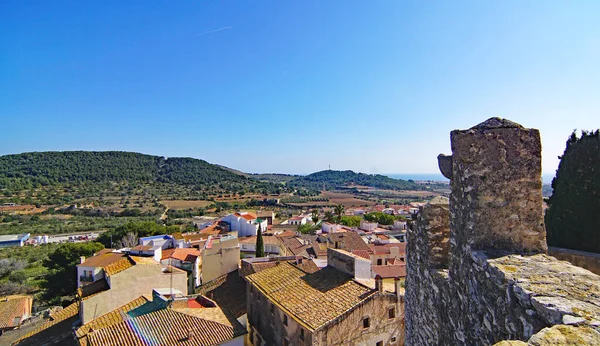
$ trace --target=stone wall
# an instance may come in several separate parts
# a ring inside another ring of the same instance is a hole
[[[541,180],[541,153],[539,132],[503,119],[493,118],[470,129],[451,132],[452,156],[440,155],[439,162],[442,173],[451,180],[452,192],[448,203],[438,198],[420,209],[416,224],[408,230],[406,297],[406,345],[490,345],[503,340],[530,340],[533,345],[552,334],[546,329],[555,325],[570,325],[597,337],[600,344],[600,277],[586,270],[546,255],[546,245],[542,209]]]
[[[548,250],[549,255],[561,260],[569,262],[577,266],[587,269],[596,274],[600,275],[600,254],[587,252],[568,249],[553,247],[549,247]]]

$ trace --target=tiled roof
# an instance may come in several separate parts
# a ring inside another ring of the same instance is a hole
[[[235,213],[233,214],[237,217],[241,217],[247,220],[253,220],[257,218],[258,217],[254,214],[250,213],[239,214],[241,213]]]
[[[302,241],[295,237],[280,237],[280,238],[284,245],[288,250],[290,252],[294,255],[298,255],[307,249],[311,245],[305,245]]]
[[[376,254],[389,254],[392,247],[396,247],[399,249],[399,253],[401,254],[406,253],[406,243],[390,243],[386,244],[370,244],[368,245],[369,249],[375,253]]]
[[[9,296],[0,298],[0,328],[10,328],[14,327],[19,326],[22,320],[24,314],[31,315],[32,299],[34,299],[30,296]]]
[[[406,265],[384,265],[378,266],[376,265],[372,267],[374,273],[379,275],[384,278],[406,277]]]
[[[332,233],[328,235],[330,239],[334,242],[338,242],[341,249],[351,252],[355,250],[369,250],[369,247],[358,233],[352,232],[342,232],[340,233]]]
[[[171,258],[183,261],[191,262],[195,262],[196,258],[200,256],[201,252],[197,249],[193,248],[178,248],[174,249],[167,249],[162,252],[162,260],[166,259]]]
[[[112,252],[108,249],[103,249],[94,256],[91,257],[82,263],[77,266],[92,267],[105,267],[121,260],[127,256],[123,253]]]
[[[245,314],[247,309],[246,302],[246,281],[239,275],[237,270],[220,277],[207,284],[200,286],[196,291],[196,293],[201,294],[216,302],[223,310],[226,315],[230,315],[237,318]]]
[[[309,329],[314,330],[353,308],[375,292],[375,291],[355,281],[348,275],[331,267],[327,267],[310,274],[303,271],[292,264],[286,262],[266,270],[247,276],[248,282],[256,287],[272,302],[277,305],[294,319]]]
[[[15,345],[19,344],[25,340],[29,341],[25,343],[40,344],[32,340],[28,340],[26,340],[32,337],[35,336],[39,338],[44,337],[41,335],[37,335],[64,321],[76,316],[79,312],[79,301],[72,304],[57,312],[50,315],[50,320],[32,330],[18,339],[12,344]],[[69,323],[69,332],[71,326]],[[56,334],[55,332],[52,334]]]
[[[118,273],[131,267],[135,264],[129,257],[122,257],[120,260],[116,261],[105,266],[103,266],[104,272],[106,276],[110,276]]]
[[[294,237],[296,236],[296,232],[295,232],[288,230],[284,230],[283,232],[277,235],[277,236],[281,238]]]
[[[133,265],[159,265],[159,262],[158,262],[152,257],[132,256],[129,256],[129,257],[133,263]]]
[[[115,324],[109,327],[94,331],[86,335],[88,345],[93,346],[97,345],[106,346],[129,345],[142,346],[159,345],[163,346],[178,345],[218,345],[237,337],[246,334],[245,328],[238,324],[234,327],[175,311],[167,308],[129,319]]]
[[[266,245],[280,245],[280,239],[275,236],[263,236],[263,243]],[[257,236],[247,236],[249,237],[245,237],[239,238],[239,243],[252,244],[256,244],[256,242]]]
[[[77,338],[81,338],[91,331],[109,327],[113,325],[123,321],[125,318],[125,313],[144,304],[148,302],[149,300],[143,296],[140,296],[132,301],[95,319],[83,325],[76,330],[75,334]]]
[[[351,252],[360,257],[371,260],[370,253],[370,252],[366,250],[355,250]]]

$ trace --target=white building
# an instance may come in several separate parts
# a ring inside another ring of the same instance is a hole
[[[393,215],[395,214],[395,210],[392,208],[386,208],[381,211],[386,214]]]
[[[230,224],[230,230],[237,232],[239,237],[252,236],[256,236],[258,230],[259,224],[263,232],[266,232],[268,228],[268,224],[267,220],[262,220],[257,218],[254,214],[246,212],[238,212],[236,213],[227,215],[221,220]]]
[[[307,223],[307,217],[300,215],[299,216],[295,216],[289,219],[288,222],[289,225],[303,225]]]
[[[370,222],[365,220],[361,220],[359,228],[364,231],[371,232],[375,231],[376,228],[377,230],[378,224],[377,222]]]
[[[332,233],[339,232],[341,228],[341,225],[327,222],[323,222],[321,226],[321,228],[322,232],[327,233]]]

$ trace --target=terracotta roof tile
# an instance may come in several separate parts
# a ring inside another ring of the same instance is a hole
[[[379,275],[384,278],[406,277],[406,265],[387,265],[377,266],[372,266],[372,268],[374,273]]]
[[[110,276],[132,267],[135,263],[129,258],[128,257],[124,257],[117,261],[102,267],[106,276]]]
[[[331,267],[327,267],[310,274],[303,271],[292,264],[286,262],[271,268],[245,277],[249,283],[255,286],[271,301],[277,305],[294,319],[312,330],[316,329],[356,306],[375,292],[375,291],[355,281],[348,275]]]
[[[79,304],[80,303],[76,302],[55,313],[50,315],[50,320],[41,325],[42,326],[37,327],[21,337],[13,343],[13,345],[18,344],[23,341],[48,329],[66,320],[75,316],[79,313]]]
[[[109,265],[119,261],[126,257],[126,254],[122,253],[110,252],[110,249],[103,249],[94,256],[90,257],[82,263],[77,266],[92,267],[105,267]]]
[[[24,315],[31,315],[32,302],[33,298],[30,296],[9,296],[0,298],[0,328],[10,328],[19,326],[23,319]]]
[[[223,310],[225,314],[238,318],[246,313],[247,306],[246,305],[246,282],[239,274],[237,270],[220,277],[207,284],[200,286],[196,291],[196,293],[201,294],[216,302]]]
[[[201,254],[200,250],[193,248],[178,248],[174,249],[167,249],[162,252],[162,260],[170,258],[176,259],[181,261],[194,262]]]
[[[370,251],[364,250],[355,250],[351,252],[360,257],[371,260],[370,254]]]
[[[399,253],[401,254],[405,254],[406,252],[406,243],[389,243],[387,244],[370,244],[368,245],[369,249],[375,253],[376,254],[389,254],[392,247],[396,247],[399,249]]]
[[[125,318],[125,313],[144,304],[148,302],[149,300],[143,296],[140,296],[132,301],[109,312],[83,325],[76,330],[75,334],[77,338],[81,338],[91,331],[112,326],[113,325],[123,321]]]
[[[94,331],[86,335],[88,345],[93,346],[97,345],[106,346],[129,345],[141,346],[158,345],[164,346],[177,345],[217,345],[247,333],[239,323],[234,327],[229,326],[213,321],[178,312],[167,308],[136,317],[120,322],[109,327]]]

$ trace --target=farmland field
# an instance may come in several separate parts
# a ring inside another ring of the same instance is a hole
[[[328,191],[323,191],[322,196],[327,198],[330,200],[330,204],[341,204],[347,207],[356,206],[371,205],[375,205],[376,203],[375,201],[365,200],[356,198],[353,194],[344,193]]]
[[[163,200],[159,202],[166,206],[170,209],[186,209],[203,208],[213,203],[209,201],[199,200]]]

